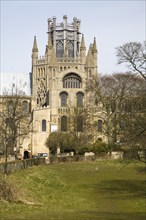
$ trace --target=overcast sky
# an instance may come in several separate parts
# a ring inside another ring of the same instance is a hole
[[[1,51],[1,72],[14,72],[27,73],[31,72],[31,54],[34,35],[36,35],[39,52],[39,56],[44,55],[45,49],[47,42],[47,19],[55,16],[58,24],[63,21],[63,15],[67,15],[69,24],[73,21],[73,17],[76,17],[81,20],[81,32],[84,33],[85,41],[87,50],[88,50],[89,44],[93,42],[94,37],[96,37],[98,52],[98,68],[100,73],[110,73],[122,71],[126,71],[127,69],[124,65],[120,66],[116,64],[117,62],[115,54],[115,47],[130,41],[136,41],[143,42],[145,39],[145,31],[146,24],[145,22],[146,16],[145,12],[146,8],[145,4],[146,4],[145,0],[137,0],[133,1],[129,0],[105,1],[60,1],[25,1],[1,0]]]

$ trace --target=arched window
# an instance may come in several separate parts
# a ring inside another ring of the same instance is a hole
[[[99,119],[97,123],[97,130],[100,132],[102,132],[102,120]]]
[[[61,100],[61,107],[66,107],[67,105],[67,95],[69,95],[65,92],[63,92],[60,94]]]
[[[13,109],[13,101],[8,101],[8,112],[11,113],[12,113]]]
[[[46,131],[46,120],[43,119],[42,122],[42,131]]]
[[[68,45],[68,56],[69,58],[73,58],[74,56],[74,46],[73,42],[69,42]]]
[[[56,53],[57,57],[58,57],[62,58],[64,53],[64,49],[63,44],[61,41],[58,41],[56,45]]]
[[[63,88],[81,88],[81,79],[77,74],[73,73],[70,73],[64,77],[63,80]]]
[[[61,119],[61,131],[63,132],[67,131],[67,117],[66,116],[62,116]]]
[[[27,101],[23,101],[22,104],[22,112],[25,114],[29,113],[28,112],[28,102]]]
[[[78,92],[77,95],[77,107],[83,107],[83,93],[82,92]]]
[[[82,116],[78,116],[77,119],[77,131],[82,132],[83,130],[83,120]]]
[[[49,89],[46,96],[46,103],[48,107],[49,104]]]

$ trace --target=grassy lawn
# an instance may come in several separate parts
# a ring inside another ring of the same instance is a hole
[[[28,219],[57,220],[94,220],[98,219],[103,220],[121,220],[125,219],[130,220],[146,220],[146,215],[145,211],[146,205],[146,196],[145,192],[146,186],[146,174],[144,171],[144,164],[136,162],[133,162],[127,165],[123,162],[113,161],[98,161],[94,162],[81,162],[50,165],[35,167],[20,171],[10,175],[7,177],[13,182],[23,191],[25,200],[29,203],[9,203],[4,201],[0,203],[0,220],[9,219],[14,220],[21,219],[30,220]]]

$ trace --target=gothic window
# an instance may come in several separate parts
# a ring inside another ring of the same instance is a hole
[[[43,119],[42,122],[42,131],[46,131],[46,120]]]
[[[83,93],[82,92],[78,92],[77,95],[77,107],[83,107]]]
[[[61,57],[59,58],[63,57],[64,52],[63,43],[60,41],[58,41],[56,45],[56,53],[57,57]]]
[[[78,116],[77,119],[77,131],[82,132],[83,130],[83,120],[82,116]]]
[[[12,113],[13,107],[13,101],[9,101],[8,104],[8,112],[11,113]]]
[[[67,117],[66,116],[62,116],[61,119],[61,131],[63,132],[67,131]]]
[[[100,132],[102,132],[102,120],[99,119],[97,123],[97,130]]]
[[[69,95],[65,92],[63,92],[60,94],[61,100],[61,107],[66,107],[67,105],[67,95]]]
[[[81,79],[77,74],[73,73],[70,73],[64,77],[63,80],[63,88],[81,88]]]
[[[28,104],[28,102],[27,101],[23,101],[22,104],[22,112],[25,114],[29,113],[28,112],[28,107],[29,109]]]
[[[38,98],[37,96],[37,102],[38,106],[45,107],[43,106],[47,106],[47,93],[45,85],[45,79],[42,79],[38,84],[38,89],[37,94]]]
[[[48,90],[46,97],[46,103],[48,107],[49,104],[49,92]]]
[[[74,46],[73,42],[69,42],[68,45],[68,56],[69,58],[73,58],[74,56]]]

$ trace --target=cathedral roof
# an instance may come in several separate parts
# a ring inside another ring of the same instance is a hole
[[[30,73],[13,73],[15,72],[8,73],[0,72],[0,95],[9,94],[11,94],[12,90],[12,89],[16,89],[16,88],[23,93],[23,94],[28,96],[31,95],[30,83],[31,83]]]

